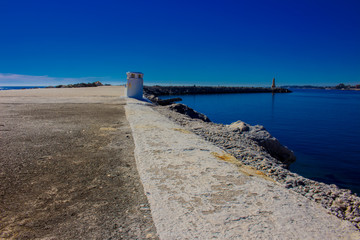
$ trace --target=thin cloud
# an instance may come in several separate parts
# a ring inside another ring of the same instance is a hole
[[[46,86],[66,84],[70,84],[84,82],[93,82],[97,81],[106,82],[114,82],[108,77],[86,77],[72,78],[52,77],[45,75],[41,76],[25,75],[9,73],[0,73],[0,85],[3,86]]]

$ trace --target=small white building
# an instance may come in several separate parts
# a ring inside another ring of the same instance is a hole
[[[133,98],[139,99],[143,99],[143,76],[144,74],[140,72],[127,72],[127,82],[126,86],[127,96]]]

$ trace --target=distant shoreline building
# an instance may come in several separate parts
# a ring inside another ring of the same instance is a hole
[[[275,78],[273,78],[272,83],[272,84],[271,88],[274,89],[276,88],[275,82]]]

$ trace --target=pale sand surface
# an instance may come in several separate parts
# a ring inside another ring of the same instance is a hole
[[[82,98],[87,97],[97,97],[101,96],[114,97],[125,96],[125,88],[122,86],[104,86],[100,87],[95,87],[73,88],[43,88],[39,89],[33,88],[35,89],[11,90],[1,91],[1,97],[7,96],[16,97],[51,97],[49,98],[58,97],[78,97]]]
[[[126,107],[126,115],[131,126],[135,143],[135,157],[142,182],[151,207],[152,214],[160,239],[210,239],[214,238],[223,239],[360,239],[360,234],[357,229],[348,222],[331,215],[320,205],[311,201],[296,193],[268,179],[261,174],[249,168],[236,166],[234,158],[208,142],[171,121],[152,109],[150,104],[129,98]]]
[[[68,103],[90,103],[119,102],[121,97],[125,97],[125,86],[103,86],[101,87],[70,88],[58,88],[36,89],[12,90],[0,91],[1,103]]]

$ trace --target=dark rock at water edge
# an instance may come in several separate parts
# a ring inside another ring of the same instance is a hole
[[[170,105],[176,102],[182,101],[182,99],[180,98],[163,99],[162,99],[152,94],[148,94],[145,90],[143,96],[153,103],[157,105],[163,106]]]
[[[180,98],[172,98],[170,99],[159,99],[157,102],[158,105],[164,106],[172,104],[175,102],[178,102],[183,100]]]
[[[179,113],[184,114],[188,116],[193,119],[199,119],[205,122],[211,122],[211,120],[205,115],[196,111],[193,109],[183,104],[177,103],[179,104],[173,104],[169,106],[169,110],[170,109]]]
[[[286,147],[284,146],[274,137],[262,126],[258,125],[251,127],[251,129],[248,134],[248,137],[253,140],[257,142],[260,146],[264,147],[269,154],[273,157],[280,160],[283,163],[288,167],[291,163],[295,162],[296,158],[293,152]]]
[[[295,162],[296,158],[293,152],[285,146],[284,146],[263,127],[264,126],[258,125],[252,126],[241,121],[237,121],[229,125],[227,125],[233,132],[237,132],[256,142],[260,146],[264,147],[264,148],[273,158],[280,160],[287,168],[291,163]]]

